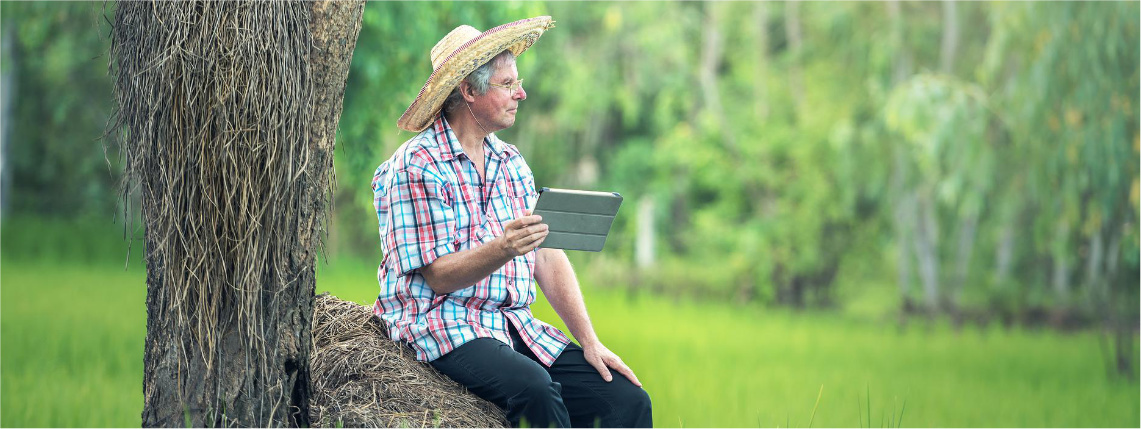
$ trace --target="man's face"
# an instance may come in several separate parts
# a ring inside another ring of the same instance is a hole
[[[514,123],[520,100],[526,99],[526,92],[521,86],[516,89],[507,89],[497,85],[505,86],[514,84],[519,79],[516,64],[513,59],[500,66],[490,79],[491,85],[486,93],[482,95],[476,95],[470,105],[472,112],[483,126],[489,128],[485,131],[493,132],[511,127]]]

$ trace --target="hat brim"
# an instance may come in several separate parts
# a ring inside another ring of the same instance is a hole
[[[438,68],[433,71],[414,100],[398,120],[397,125],[405,131],[419,132],[427,128],[434,120],[447,97],[456,86],[473,71],[489,61],[504,50],[510,50],[514,55],[518,56],[538,40],[544,32],[554,26],[554,22],[550,16],[541,16],[504,24],[486,31],[464,44],[448,55]]]

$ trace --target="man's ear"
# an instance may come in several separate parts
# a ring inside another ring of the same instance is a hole
[[[462,80],[459,86],[459,89],[462,96],[466,102],[471,103],[475,101],[475,96],[474,91],[470,83],[465,80]]]

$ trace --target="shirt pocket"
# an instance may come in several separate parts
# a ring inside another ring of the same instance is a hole
[[[485,232],[493,237],[503,235],[505,225],[518,216],[514,207],[515,203],[512,197],[509,189],[509,185],[503,182],[498,182],[490,197],[488,204],[488,211],[486,221],[480,226],[486,230]]]
[[[461,183],[455,187],[457,194],[453,207],[457,220],[457,227],[455,232],[454,241],[458,250],[468,249],[473,247],[481,242],[477,236],[478,224],[482,216],[479,212],[479,188],[466,183]]]
[[[512,181],[504,184],[505,192],[501,192],[501,212],[497,213],[506,219],[516,219],[527,215],[527,211],[533,208],[535,202],[534,199],[533,189],[520,181]]]

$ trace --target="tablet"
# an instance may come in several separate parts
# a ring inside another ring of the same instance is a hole
[[[546,248],[555,248],[568,250],[601,251],[604,245],[610,228],[622,202],[622,196],[615,192],[601,192],[547,188],[539,189],[539,198],[532,213],[542,216],[542,222],[548,225],[549,234],[539,247]]]

